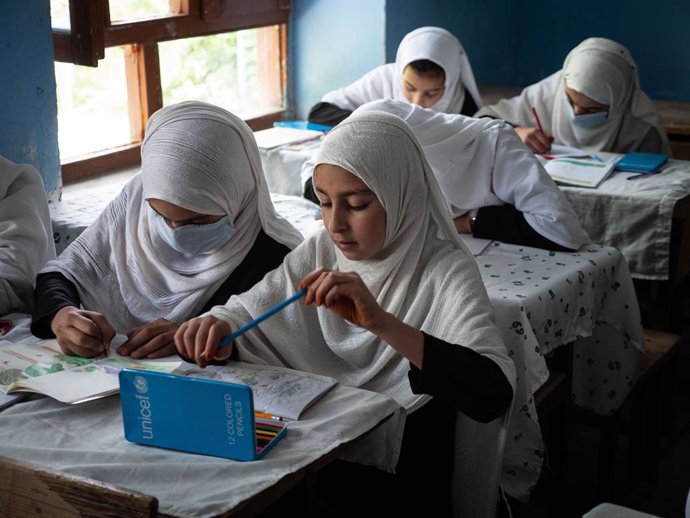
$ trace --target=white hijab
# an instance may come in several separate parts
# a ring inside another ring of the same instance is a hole
[[[291,248],[301,242],[301,236],[290,224],[275,213],[264,178],[257,146],[252,131],[240,118],[221,108],[206,103],[190,101],[164,107],[150,117],[142,147],[142,172],[131,180],[91,226],[84,231],[55,261],[51,261],[42,271],[59,271],[76,284],[84,307],[104,314],[120,333],[161,317],[179,323],[198,314],[211,296],[243,260],[252,247],[261,228],[271,237]],[[152,218],[153,212],[147,200],[156,198],[202,214],[227,215],[236,232],[228,242],[212,254],[190,257],[175,251],[157,234]]]
[[[480,109],[475,116],[490,115],[501,118],[515,125],[536,127],[531,108],[535,106],[545,132],[554,136],[557,143],[588,150],[592,152],[604,151],[623,153],[640,149],[651,130],[655,133],[654,141],[660,142],[659,149],[645,149],[641,150],[670,153],[670,146],[661,116],[653,103],[640,89],[639,74],[636,64],[627,48],[609,39],[596,37],[586,39],[570,52],[564,61],[563,68],[540,82],[525,88],[520,95]],[[568,102],[565,91],[566,86],[602,104],[609,105],[608,120],[604,123],[591,129],[574,126],[568,119]]]
[[[395,63],[381,65],[350,85],[326,94],[321,100],[335,105],[342,109],[353,110],[368,102],[381,99],[395,99],[406,101],[402,88],[401,81],[403,71],[411,62],[424,59],[429,60],[440,66],[445,72],[445,90],[443,96],[431,109],[441,112],[460,113],[468,90],[479,108],[483,105],[466,52],[457,38],[447,30],[437,27],[421,27],[407,34],[398,47]]]
[[[311,237],[286,257],[283,266],[271,272],[258,284],[246,293],[231,298],[225,306],[216,306],[209,313],[238,327],[294,293],[303,276],[318,267],[357,272],[384,309],[411,326],[450,343],[468,347],[495,360],[512,383],[515,378],[514,366],[507,354],[493,320],[493,311],[475,262],[458,237],[437,183],[415,136],[400,118],[382,112],[364,112],[354,114],[334,128],[325,138],[319,151],[317,164],[335,164],[361,178],[380,200],[386,212],[386,229],[382,260],[349,261],[333,244],[325,229]],[[370,332],[349,323],[328,310],[305,305],[300,300],[235,340],[240,359],[254,363],[268,363],[333,376],[343,384],[387,394],[408,409],[414,409],[428,397],[411,393],[408,377],[409,362],[392,348]]]
[[[46,195],[41,177],[33,166],[26,164],[16,164],[0,156],[0,316],[13,311],[30,313],[33,308],[35,277],[41,267],[48,261],[55,258],[55,251],[51,221]]]
[[[591,241],[580,225],[577,215],[566,197],[553,181],[536,157],[525,148],[509,125],[502,121],[488,118],[476,119],[457,114],[442,114],[397,100],[375,101],[360,107],[357,111],[383,111],[400,117],[411,128],[421,145],[454,217],[480,207],[512,204],[523,214],[530,226],[543,236],[565,247],[576,249]]]

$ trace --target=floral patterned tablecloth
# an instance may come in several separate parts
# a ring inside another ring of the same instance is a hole
[[[642,328],[632,280],[623,256],[614,248],[598,245],[585,246],[578,253],[560,253],[494,242],[476,259],[495,312],[497,325],[518,370],[517,390],[508,429],[501,484],[507,493],[519,499],[527,499],[539,477],[545,457],[545,452],[534,403],[534,393],[549,377],[544,356],[558,347],[573,343],[573,402],[602,415],[610,414],[620,405],[630,391],[637,377],[644,346]]]

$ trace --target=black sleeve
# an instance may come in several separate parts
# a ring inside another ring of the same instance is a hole
[[[312,178],[310,178],[305,181],[303,193],[303,197],[315,203],[320,205],[320,202],[314,191]]]
[[[36,279],[36,287],[34,291],[34,308],[30,330],[34,336],[44,339],[56,338],[51,329],[52,319],[59,309],[66,306],[80,307],[81,301],[75,285],[61,273],[57,272],[39,273]]]
[[[461,109],[460,114],[472,117],[478,110],[478,107],[470,92],[466,90],[465,101],[464,99],[463,105]]]
[[[533,229],[525,219],[524,214],[516,209],[513,205],[508,204],[500,206],[489,206],[480,208],[477,213],[476,220],[473,227],[473,237],[496,240],[512,244],[541,248],[547,250],[569,252],[574,250],[560,245],[543,236]]]
[[[243,261],[230,275],[211,297],[200,313],[206,312],[216,305],[223,305],[227,302],[231,295],[243,293],[252,287],[263,278],[265,274],[279,266],[290,251],[288,247],[268,236],[262,229],[257,236],[254,244]]]
[[[339,108],[335,105],[324,102],[320,102],[312,107],[308,115],[307,119],[310,123],[334,126],[341,122],[350,115],[352,111]]]
[[[410,385],[413,392],[427,394],[445,402],[448,408],[454,408],[477,421],[485,423],[497,418],[504,414],[512,403],[512,387],[498,365],[490,359],[469,348],[449,343],[424,333],[424,348],[423,365],[421,370],[412,365],[409,374]]]

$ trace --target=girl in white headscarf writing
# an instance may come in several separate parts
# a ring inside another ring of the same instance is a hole
[[[0,156],[0,315],[15,312],[29,313],[33,306],[33,293],[36,274],[44,264],[55,257],[55,250],[51,222],[46,195],[41,177],[33,166],[26,164],[17,164]]]
[[[421,27],[407,34],[398,47],[395,63],[381,65],[350,85],[328,93],[310,111],[308,118],[310,122],[328,125],[334,125],[342,121],[355,109],[368,102],[381,99],[399,99],[441,112],[471,115],[483,105],[466,52],[456,37],[446,30],[438,27]]]
[[[593,154],[600,151],[621,153],[634,152],[670,153],[670,146],[660,113],[650,99],[641,91],[638,69],[628,49],[616,42],[606,38],[594,37],[583,41],[568,54],[561,69],[543,80],[524,89],[520,95],[480,109],[474,116],[479,117],[487,116],[503,119],[513,125],[521,139],[534,153],[547,153],[552,142],[586,150]],[[531,108],[535,109],[543,130],[541,131]]]
[[[494,323],[492,308],[474,259],[459,239],[436,181],[414,134],[400,118],[384,112],[355,113],[325,136],[316,161],[314,184],[320,201],[325,227],[285,257],[284,263],[247,292],[180,326],[175,337],[178,352],[204,366],[207,358],[228,358],[232,349],[239,361],[282,366],[335,377],[340,383],[389,395],[409,413],[405,422],[389,422],[386,440],[371,450],[382,457],[371,463],[397,471],[395,476],[375,469],[343,462],[358,474],[347,482],[348,498],[342,498],[341,484],[320,485],[324,492],[340,490],[343,505],[361,506],[370,503],[387,514],[447,516],[449,510],[454,421],[458,411],[486,423],[503,415],[510,407],[516,372]],[[295,302],[236,339],[232,345],[218,350],[220,339],[302,288],[309,287],[304,300]]]
[[[142,147],[142,169],[100,215],[59,257],[45,265],[37,279],[35,308],[31,328],[34,335],[44,338],[56,337],[63,352],[89,357],[102,353],[117,332],[127,335],[128,339],[116,352],[136,358],[155,358],[175,353],[174,334],[180,323],[249,288],[282,261],[283,257],[301,241],[301,236],[290,224],[275,214],[264,178],[257,146],[252,131],[240,118],[214,105],[191,101],[167,106],[153,114],[148,122]]]

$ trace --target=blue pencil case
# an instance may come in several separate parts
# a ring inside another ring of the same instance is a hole
[[[244,461],[259,460],[287,434],[287,422],[255,417],[251,387],[246,385],[221,381],[187,377],[171,374],[130,369],[124,369],[119,372],[120,393],[125,439],[134,443]]]
[[[616,170],[627,172],[646,173],[656,172],[668,159],[670,155],[663,153],[650,153],[630,152],[623,156],[616,164]]]

